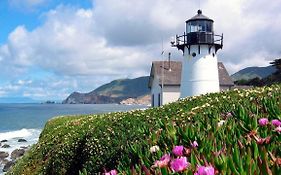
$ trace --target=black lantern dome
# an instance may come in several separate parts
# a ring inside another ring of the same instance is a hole
[[[189,47],[191,45],[203,45],[203,44],[211,46],[215,45],[216,51],[222,48],[223,35],[215,35],[214,32],[213,25],[214,21],[211,19],[203,15],[201,10],[198,10],[196,15],[190,19],[189,18],[186,22],[186,30],[182,36],[176,36],[176,38],[175,42],[172,42],[172,46],[175,46],[184,51],[185,46]]]
[[[203,15],[201,10],[198,10],[197,13],[197,15],[196,15],[190,19],[185,22],[187,23],[191,21],[204,20],[214,22],[213,20]]]

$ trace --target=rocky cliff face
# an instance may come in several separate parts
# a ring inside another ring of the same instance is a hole
[[[84,93],[74,92],[61,103],[66,104],[99,104],[116,103],[121,103],[119,102],[125,99],[124,97],[113,97],[101,95],[98,94],[93,92],[89,93]]]
[[[151,105],[151,99],[150,95],[146,95],[141,97],[135,98],[129,98],[121,101],[120,104],[131,105],[131,104],[136,105],[134,104],[143,105]]]

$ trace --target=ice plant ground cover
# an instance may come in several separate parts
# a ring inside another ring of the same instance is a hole
[[[113,173],[124,174],[213,174],[281,174],[281,138],[279,125],[281,117],[281,85],[274,85],[270,87],[255,88],[248,90],[238,90],[187,98],[161,107],[127,112],[119,112],[100,115],[93,115],[70,117],[60,117],[52,119],[47,123],[36,145],[21,159],[17,163],[9,174],[80,174],[93,174],[99,172]]]

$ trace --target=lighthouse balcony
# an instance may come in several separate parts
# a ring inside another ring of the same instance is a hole
[[[190,45],[206,45],[215,46],[216,51],[217,50],[222,48],[223,44],[223,34],[221,35],[216,35],[211,32],[193,32],[185,34],[180,36],[177,35],[175,39],[175,41],[171,42],[172,46],[175,47],[176,47],[181,50],[184,50],[184,47],[190,47]]]

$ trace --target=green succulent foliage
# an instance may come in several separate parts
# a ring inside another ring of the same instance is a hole
[[[258,125],[259,118],[281,119],[281,84],[272,86],[245,90],[236,90],[187,98],[160,107],[126,112],[118,112],[106,114],[69,117],[60,117],[52,119],[48,122],[40,136],[38,143],[21,159],[17,163],[9,174],[71,174],[92,174],[116,169],[123,174],[167,174],[172,173],[169,167],[159,168],[152,166],[164,153],[170,153],[174,145],[184,145],[186,149],[186,155],[191,165],[183,174],[193,174],[196,170],[197,165],[212,165],[221,174],[281,174],[281,138],[280,133],[275,131],[275,127],[270,124],[262,127]],[[151,147],[157,145],[161,149],[154,154],[149,151]],[[200,146],[196,148],[191,147],[191,143],[196,140]]]

